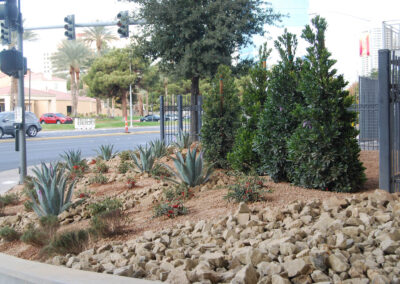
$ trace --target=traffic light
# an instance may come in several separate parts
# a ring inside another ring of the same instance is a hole
[[[1,41],[3,45],[9,45],[11,43],[11,39],[9,27],[4,23],[1,23]]]
[[[64,25],[65,31],[65,33],[64,33],[68,40],[75,40],[75,19],[74,15],[69,15],[63,19],[66,24]]]
[[[118,32],[120,36],[120,38],[128,38],[129,36],[129,16],[128,11],[123,11],[117,14],[118,21],[117,23],[118,27]]]
[[[1,1],[0,6],[0,20],[4,20],[4,22],[5,26],[14,30],[17,28],[18,22],[18,16],[19,14],[16,0],[7,0],[5,1]]]

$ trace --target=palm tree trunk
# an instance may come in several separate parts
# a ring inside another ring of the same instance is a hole
[[[70,69],[71,83],[71,87],[72,107],[72,111],[71,113],[73,117],[76,117],[77,115],[77,105],[76,82],[76,72],[75,70],[71,65]]]
[[[143,116],[143,95],[139,93],[138,96],[138,100],[139,112],[140,116]]]
[[[115,110],[114,112],[115,108],[115,99],[113,96],[112,101],[112,117],[115,117]]]
[[[123,118],[127,117],[127,92],[123,92],[122,95],[121,99],[122,103],[122,112]]]

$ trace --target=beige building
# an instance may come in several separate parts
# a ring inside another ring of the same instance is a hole
[[[25,109],[34,112],[39,118],[43,113],[52,112],[62,113],[66,115],[71,113],[72,107],[71,95],[69,91],[66,90],[66,80],[59,78],[46,76],[41,73],[34,73],[32,72],[29,85],[29,71],[25,78],[24,86],[25,88]],[[11,111],[11,78],[0,72],[0,111]],[[87,116],[96,114],[96,100],[90,97],[78,96],[78,114]],[[102,114],[107,114],[106,106],[102,102]],[[114,114],[118,116],[121,115],[121,110],[116,108]]]

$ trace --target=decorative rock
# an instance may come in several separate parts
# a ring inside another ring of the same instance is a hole
[[[349,265],[346,260],[339,256],[334,254],[333,254],[328,257],[328,262],[331,268],[336,272],[345,272],[349,269]]]
[[[128,276],[128,278],[131,274],[132,276],[133,271],[132,269],[132,265],[127,265],[129,266],[125,266],[120,268],[115,269],[113,272],[114,275],[124,276]]]
[[[231,283],[234,284],[252,284],[257,283],[259,277],[258,273],[254,268],[252,265],[246,265],[237,273],[235,277],[232,281]]]
[[[200,256],[200,261],[205,261],[209,263],[211,265],[217,268],[225,266],[226,263],[225,258],[223,254],[219,252],[214,252],[216,253],[207,253],[205,254]]]
[[[286,278],[284,278],[279,275],[273,275],[272,277],[271,284],[290,284],[291,282]]]
[[[280,263],[274,262],[262,262],[257,265],[257,270],[261,277],[264,276],[273,275],[281,273],[282,269],[282,265]]]
[[[262,261],[263,261],[266,255],[259,249],[251,247],[243,247],[236,250],[232,253],[232,257],[238,259],[241,263],[245,265],[247,264],[251,264],[255,266]]]
[[[294,277],[300,275],[309,273],[310,267],[303,259],[296,259],[294,260],[288,261],[284,263],[283,264],[284,268],[287,272],[289,277]]]
[[[187,277],[186,272],[181,269],[173,269],[169,274],[167,278],[167,282],[173,284],[188,284],[190,283],[188,278]]]
[[[323,272],[319,270],[314,270],[312,274],[311,275],[312,280],[315,282],[323,282],[328,281],[329,283],[330,279],[326,274],[323,273]]]
[[[310,260],[313,267],[319,270],[324,271],[327,269],[328,257],[328,253],[324,251],[320,250],[312,250],[310,253]]]
[[[399,246],[398,242],[393,241],[389,238],[388,238],[381,243],[380,247],[384,253],[389,254],[394,254],[397,248],[399,248]]]

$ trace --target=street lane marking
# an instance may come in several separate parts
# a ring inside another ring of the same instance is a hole
[[[27,141],[45,141],[49,140],[70,139],[86,138],[95,137],[116,136],[130,135],[149,134],[158,133],[161,131],[137,131],[139,132],[121,133],[115,133],[95,134],[80,135],[72,136],[63,136],[53,137],[33,138],[29,138],[25,140]],[[10,140],[0,141],[0,143],[15,143],[14,138]]]

